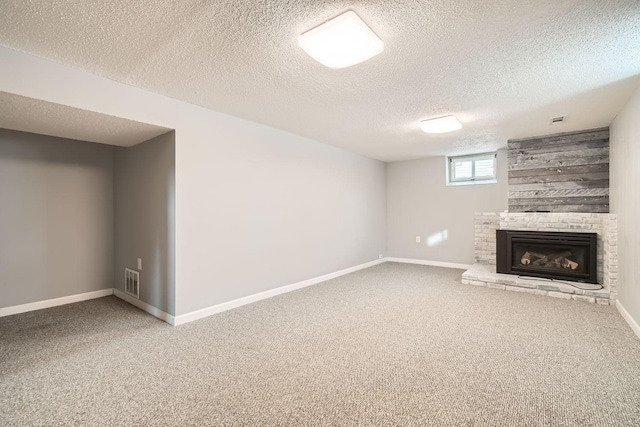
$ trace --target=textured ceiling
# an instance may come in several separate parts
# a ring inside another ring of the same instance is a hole
[[[99,75],[216,110],[286,130],[383,160],[399,160],[434,155],[476,152],[506,146],[506,139],[609,125],[640,80],[640,0],[380,0],[356,1],[307,0],[222,0],[212,1],[112,0],[71,2],[66,0],[4,1],[0,18],[0,44],[85,69]],[[385,42],[385,52],[351,68],[332,70],[317,63],[297,46],[297,35],[348,9],[354,10]],[[441,135],[426,135],[419,129],[418,120],[455,113],[464,125],[462,131]],[[566,124],[550,126],[549,117],[567,114]]]
[[[168,132],[170,129],[130,120],[53,103],[4,92],[0,92],[0,128],[15,130],[73,139],[122,146],[131,146]]]

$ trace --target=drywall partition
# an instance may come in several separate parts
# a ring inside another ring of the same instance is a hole
[[[330,273],[378,259],[379,254],[385,254],[386,242],[385,164],[380,162],[282,131],[215,112],[96,76],[84,71],[6,48],[0,48],[0,90],[157,125],[176,130],[176,316],[271,289]]]
[[[474,260],[474,212],[495,212],[504,210],[507,206],[506,175],[506,150],[499,150],[497,158],[497,183],[446,186],[446,157],[433,157],[417,160],[387,163],[388,223],[388,257],[459,264],[472,264]],[[420,236],[420,243],[416,242],[416,236]]]
[[[640,89],[637,89],[627,104],[614,120],[610,127],[611,183],[611,213],[616,214],[618,222],[618,301],[634,322],[637,328],[640,323],[640,243],[640,191],[637,186],[640,181]],[[635,331],[640,337],[640,328]]]
[[[124,268],[138,270],[138,257],[142,262],[142,269],[139,273],[140,280],[139,299],[171,315],[175,315],[175,132],[168,133],[128,148],[115,147],[114,203],[115,221],[115,277],[114,288],[124,292]]]
[[[563,133],[508,141],[509,185],[509,212],[537,211],[566,212],[609,213],[609,128],[600,128],[589,130]]]
[[[188,252],[191,270],[179,275],[187,281],[178,283],[178,301],[185,313],[203,307],[203,301],[211,301],[214,305],[312,278],[378,259],[379,254],[385,254],[385,167],[383,163],[285,132],[226,116],[220,116],[208,130],[209,138],[192,137],[190,150],[182,149],[180,140],[185,134],[178,129],[178,165],[189,165],[177,172],[179,209],[178,257]],[[183,237],[187,235],[194,237],[187,246]],[[183,197],[181,191],[188,191],[191,197]]]
[[[113,236],[113,147],[105,145],[0,129],[0,308],[20,305],[112,288],[114,243]]]

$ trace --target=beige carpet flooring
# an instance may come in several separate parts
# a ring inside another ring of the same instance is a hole
[[[0,426],[503,426],[640,426],[640,341],[613,307],[470,286],[460,284],[461,270],[388,263],[174,328],[113,297],[0,318]]]

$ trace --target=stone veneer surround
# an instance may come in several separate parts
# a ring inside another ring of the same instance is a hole
[[[518,287],[530,290],[530,293],[545,294],[551,296],[566,297],[585,301],[605,303],[605,299],[611,303],[615,302],[617,294],[617,222],[616,215],[599,213],[476,213],[474,218],[475,226],[475,265],[463,275],[463,283],[505,288]],[[514,276],[495,273],[496,255],[496,229],[530,231],[585,232],[596,233],[598,237],[598,282],[605,288],[600,291],[584,291],[556,282],[550,285],[548,279],[525,281]],[[478,280],[481,275],[484,280]]]

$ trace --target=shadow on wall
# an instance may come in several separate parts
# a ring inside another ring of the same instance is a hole
[[[140,300],[174,316],[175,312],[175,132],[171,131],[165,134],[131,147],[116,147],[115,152],[115,244],[116,251],[115,270],[116,282],[114,288],[124,291],[124,285],[121,280],[125,267],[138,270],[138,258],[142,258],[142,268],[140,272]]]

